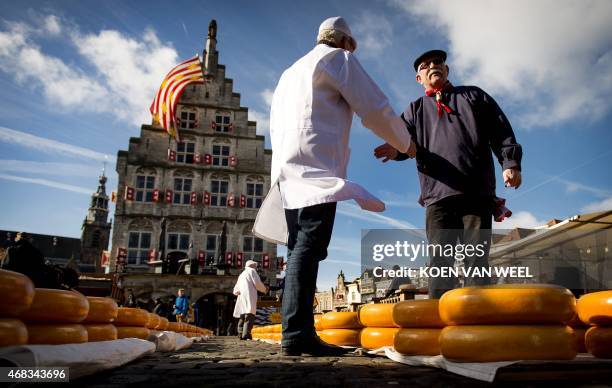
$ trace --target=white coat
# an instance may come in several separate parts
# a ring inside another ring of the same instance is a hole
[[[380,212],[385,209],[385,204],[361,186],[346,179],[346,174],[350,153],[348,145],[353,112],[360,117],[363,125],[401,152],[406,152],[410,144],[409,134],[401,118],[395,114],[386,97],[364,70],[355,56],[348,51],[319,44],[283,73],[273,95],[270,117],[270,132],[272,148],[271,187],[258,213],[253,230],[255,235],[271,242],[286,244],[288,235],[284,209],[294,209],[325,203],[354,199],[363,209]]]
[[[245,267],[244,271],[240,274],[232,293],[236,294],[239,291],[233,314],[234,317],[239,318],[241,314],[256,314],[257,296],[257,291],[266,292],[266,287],[261,280],[256,270],[250,267]]]

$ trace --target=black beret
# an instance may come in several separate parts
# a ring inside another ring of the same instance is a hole
[[[418,67],[424,59],[434,57],[442,57],[443,60],[446,61],[447,55],[446,51],[435,49],[437,50],[431,50],[426,52],[422,54],[415,60],[413,65],[416,72],[418,72]]]

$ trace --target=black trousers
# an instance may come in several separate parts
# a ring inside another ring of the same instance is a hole
[[[286,209],[285,214],[288,228],[287,265],[282,304],[282,343],[284,347],[296,345],[313,340],[316,335],[314,327],[313,306],[319,262],[327,257],[327,250],[331,237],[336,210],[336,203],[332,202],[298,209]]]
[[[446,256],[437,251],[430,256],[430,267],[455,268],[456,259],[462,261],[465,268],[482,267],[489,267],[488,258],[491,241],[491,232],[494,203],[492,197],[461,195],[457,195],[445,198],[426,207],[426,231],[429,244],[439,244],[443,246],[451,245],[455,247],[459,244],[475,246],[482,243],[484,254],[475,255],[471,257],[456,257],[461,255]],[[440,298],[444,292],[459,287],[459,281],[458,277],[429,277],[429,298]],[[484,277],[465,277],[465,286],[472,285],[483,285],[490,284],[490,278]]]
[[[239,337],[243,338],[247,338],[251,335],[251,331],[255,320],[255,315],[248,313],[246,314],[241,314],[239,318],[237,329]]]

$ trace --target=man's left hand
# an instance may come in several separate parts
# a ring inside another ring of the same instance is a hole
[[[506,187],[513,187],[516,189],[520,187],[522,180],[521,171],[516,169],[507,169],[503,171],[503,176],[504,182]]]

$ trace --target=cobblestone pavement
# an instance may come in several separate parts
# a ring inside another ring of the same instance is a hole
[[[143,386],[226,387],[230,386],[269,387],[306,387],[310,388],[322,386],[389,387],[399,386],[406,387],[452,387],[456,386],[477,387],[492,386],[490,384],[466,378],[434,368],[406,366],[392,361],[382,356],[349,355],[342,357],[283,357],[279,355],[280,346],[254,341],[243,341],[230,337],[214,337],[203,343],[194,344],[190,349],[173,353],[154,353],[117,369],[73,381],[70,385],[93,387]],[[514,381],[495,385],[512,387],[523,386],[541,386],[541,383],[528,383],[524,381]],[[570,384],[566,381],[556,382],[547,381],[558,386],[579,386],[576,382]],[[593,381],[587,385],[582,380],[582,386],[606,386]]]

